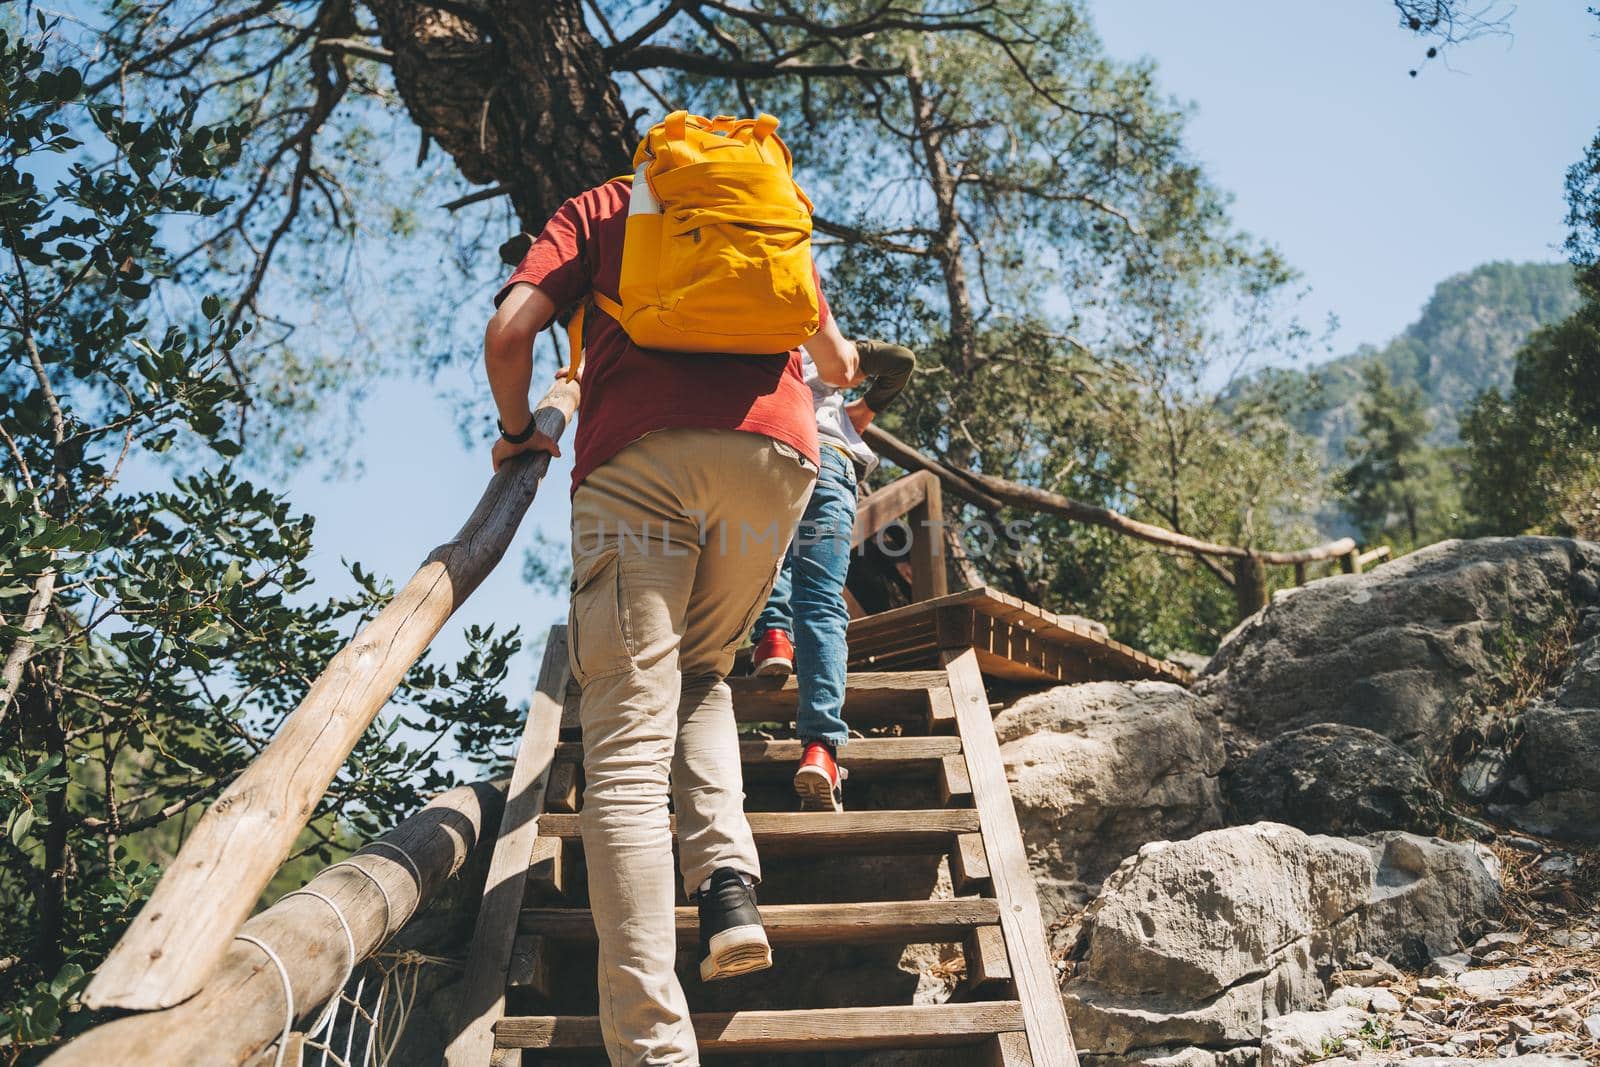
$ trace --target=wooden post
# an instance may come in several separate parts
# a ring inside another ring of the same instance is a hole
[[[122,1018],[87,1031],[47,1058],[43,1067],[234,1067],[254,1061],[280,1037],[285,1017],[283,978],[261,948],[251,942],[231,940],[211,981],[195,997],[171,1009]],[[487,783],[459,787],[444,794],[346,862],[362,869],[337,864],[321,872],[305,887],[328,898],[347,922],[358,962],[370,955],[422,908],[475,851],[493,839],[502,812],[502,792]],[[290,894],[248,921],[240,931],[272,947],[287,971],[298,1026],[307,1024],[339,989],[350,960],[344,929],[329,903],[307,893]],[[415,864],[415,874],[394,848]]]
[[[1000,913],[1000,923],[1009,955],[1009,965],[1023,1011],[1032,1063],[1042,1067],[1077,1067],[1078,1059],[1067,1021],[1032,876],[1024,849],[976,653],[970,649],[960,653],[943,653],[981,831],[981,837]]]
[[[1247,556],[1234,560],[1234,592],[1236,600],[1238,620],[1243,621],[1267,605],[1267,581],[1265,563],[1259,557]]]
[[[1294,563],[1294,583],[1296,587],[1305,586],[1307,579],[1307,564],[1303,561]]]
[[[192,996],[207,982],[269,881],[283,863],[337,771],[374,717],[447,619],[498,563],[532,500],[551,458],[539,452],[506,464],[493,477],[474,511],[455,538],[436,549],[398,595],[331,660],[273,740],[203,815],[150,898],[98,971],[82,998],[88,1007],[145,1010],[170,1007]],[[534,415],[542,431],[558,440],[577,402],[577,384],[562,381],[552,388]]]
[[[466,964],[453,1038],[444,1056],[447,1067],[488,1067],[495,1059],[494,1025],[503,1015],[518,914],[522,908],[562,716],[562,708],[570,676],[566,625],[557,625],[550,630],[535,694],[532,698],[485,887]]]
[[[923,471],[918,477],[924,479],[925,493],[922,500],[910,511],[909,520],[912,531],[910,564],[912,569],[912,601],[919,602],[946,595],[948,591],[946,560],[944,554],[942,492],[939,480],[932,474]]]
[[[1352,548],[1349,552],[1340,556],[1340,566],[1344,574],[1356,574],[1361,572],[1362,566],[1360,555],[1358,549]]]

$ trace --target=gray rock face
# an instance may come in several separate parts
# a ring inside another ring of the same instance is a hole
[[[1328,721],[1362,727],[1387,737],[1415,755],[1432,754],[1446,743],[1459,700],[1501,667],[1497,644],[1505,630],[1531,633],[1593,598],[1600,569],[1600,545],[1564,539],[1524,537],[1441,542],[1363,575],[1343,575],[1316,581],[1273,603],[1235,630],[1213,659],[1198,688],[1228,720],[1260,737]]]
[[[1575,652],[1574,659],[1555,696],[1555,704],[1562,707],[1579,708],[1600,708],[1600,634],[1582,643]]]
[[[1056,688],[1022,698],[994,720],[1015,804],[1048,923],[1081,894],[1083,882],[1098,881],[1147,841],[1185,837],[1223,825],[1217,777],[1225,760],[1218,721],[1192,693],[1176,685],[1154,682],[1128,683],[1104,682]]]
[[[1600,843],[1600,703],[1595,707],[1566,707],[1542,703],[1523,713],[1523,737],[1516,757],[1533,798],[1525,804],[1500,807],[1493,809],[1523,830],[1584,842]]]
[[[1363,728],[1335,723],[1323,723],[1295,730],[1267,741],[1224,775],[1223,789],[1232,821],[1246,823],[1270,818],[1312,833],[1357,834],[1394,828],[1423,832],[1436,828],[1440,801],[1414,758],[1385,737]]]
[[[1366,1019],[1363,1011],[1348,1007],[1324,1011],[1296,1012],[1268,1020],[1265,1025],[1259,1063],[1261,1067],[1294,1067],[1322,1058],[1324,1043],[1336,1043],[1341,1039],[1359,1032]]]
[[[1080,962],[1064,994],[1074,1030],[1085,1053],[1136,1058],[1158,1048],[1201,1046],[1212,1051],[1258,1045],[1270,1018],[1325,1006],[1321,973],[1359,952],[1411,961],[1416,952],[1443,952],[1474,935],[1499,905],[1496,875],[1479,849],[1398,832],[1357,840],[1311,835],[1281,824],[1260,823],[1199,834],[1190,840],[1148,844],[1115,871],[1086,915],[1073,955]]]
[[[1388,832],[1357,840],[1367,847],[1373,862],[1372,881],[1355,936],[1361,949],[1408,969],[1421,969],[1432,959],[1453,951],[1463,943],[1465,933],[1475,935],[1501,911],[1500,867],[1492,852],[1476,843],[1458,843],[1401,832]]]
[[[1490,810],[1522,829],[1551,836],[1592,843],[1600,842],[1600,634],[1589,638],[1575,650],[1574,661],[1554,689],[1549,699],[1530,706],[1522,715],[1522,736],[1508,767],[1524,795],[1495,805]]]

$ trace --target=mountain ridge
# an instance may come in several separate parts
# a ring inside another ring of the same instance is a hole
[[[1306,369],[1272,372],[1278,381],[1301,379],[1310,393],[1292,418],[1297,428],[1324,444],[1331,465],[1345,462],[1344,444],[1357,423],[1357,403],[1363,391],[1362,370],[1373,361],[1384,365],[1397,384],[1416,384],[1431,422],[1430,443],[1447,446],[1458,442],[1458,418],[1482,390],[1511,385],[1515,353],[1535,330],[1569,316],[1579,304],[1571,267],[1564,263],[1521,263],[1494,260],[1446,278],[1437,285],[1416,319],[1382,347],[1366,344],[1350,353]]]

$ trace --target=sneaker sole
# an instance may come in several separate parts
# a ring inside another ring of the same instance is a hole
[[[754,666],[754,674],[763,677],[788,677],[793,671],[793,664],[791,660],[776,657],[760,661]]]
[[[772,964],[772,953],[763,927],[758,924],[731,928],[714,935],[709,939],[708,956],[700,962],[700,976],[702,982],[722,980],[770,968]]]
[[[845,810],[841,802],[837,797],[834,786],[828,775],[822,770],[810,766],[801,768],[796,772],[793,782],[794,792],[801,800],[801,810],[841,813]]]

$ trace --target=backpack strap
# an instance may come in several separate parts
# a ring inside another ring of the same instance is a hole
[[[567,376],[568,381],[577,381],[581,368],[585,350],[584,341],[584,327],[587,310],[594,305],[620,323],[622,318],[622,306],[596,290],[591,290],[590,294],[580,303],[569,320],[566,328],[571,356]]]
[[[592,304],[597,306],[620,323],[622,319],[622,307],[617,303],[592,288],[590,294],[580,303],[569,320],[566,328],[571,356],[567,377],[571,381],[576,381],[581,368],[584,351],[583,332],[587,308]],[[635,176],[630,173],[613,177],[612,181],[623,181],[632,184]]]

